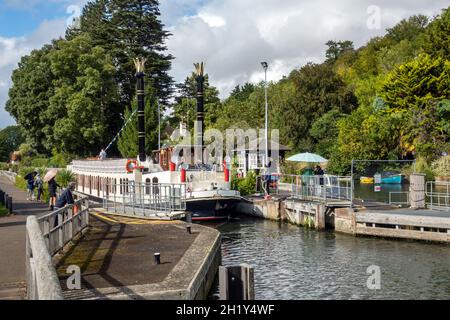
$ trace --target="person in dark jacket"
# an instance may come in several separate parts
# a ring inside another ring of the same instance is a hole
[[[27,175],[26,180],[27,178],[27,201],[34,200],[35,179],[35,177],[37,174],[37,172],[32,172],[31,174]]]
[[[55,180],[55,178],[53,178],[48,181],[48,187],[50,198],[50,210],[52,210],[53,212],[56,203],[56,199],[57,195],[56,196],[57,188],[61,188],[60,187]]]
[[[43,191],[44,185],[42,178],[41,179],[39,172],[36,176],[35,183],[35,185],[37,189],[37,201],[40,202],[43,195]]]
[[[73,194],[71,193],[75,190],[76,184],[73,182],[71,182],[66,189],[62,192],[55,205],[54,210],[57,210],[62,208],[68,205],[74,204]]]
[[[315,175],[320,176],[319,181],[320,181],[320,185],[323,185],[324,184],[324,180],[323,178],[324,172],[322,168],[318,165],[317,165],[314,171],[314,173]]]

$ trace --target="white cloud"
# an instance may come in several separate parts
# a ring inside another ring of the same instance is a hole
[[[384,0],[341,1],[323,0],[256,0],[252,1],[232,0],[211,0],[202,2],[196,1],[192,8],[197,7],[196,13],[180,16],[181,12],[186,12],[186,0],[174,1],[183,6],[183,10],[173,14],[169,11],[169,7],[162,6],[162,17],[173,35],[168,41],[169,50],[175,57],[172,74],[176,81],[181,81],[193,70],[192,62],[204,61],[212,83],[218,87],[223,98],[236,85],[247,81],[256,82],[263,80],[264,73],[260,65],[260,61],[268,61],[270,66],[268,73],[269,80],[278,80],[284,75],[310,61],[319,62],[325,58],[326,42],[330,40],[353,40],[356,46],[364,45],[370,38],[385,33],[385,29],[391,27],[404,18],[421,13],[430,16],[440,13],[441,9],[448,6],[448,0],[430,0],[422,1],[400,0],[396,1]],[[381,29],[373,30],[367,28],[367,8],[371,5],[379,6],[381,14]]]
[[[66,21],[63,19],[59,20],[43,21],[37,29],[36,31],[29,35],[24,37],[5,38],[0,36],[0,128],[15,122],[4,109],[4,106],[7,100],[9,87],[12,85],[11,80],[12,71],[16,68],[21,57],[28,54],[34,49],[38,48],[54,39],[64,35],[66,27]]]

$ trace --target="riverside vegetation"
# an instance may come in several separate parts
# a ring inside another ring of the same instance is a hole
[[[291,147],[294,152],[310,151],[318,153],[329,159],[328,172],[341,175],[349,174],[351,159],[417,159],[419,169],[429,175],[449,176],[448,157],[440,159],[450,148],[450,9],[445,7],[439,15],[431,18],[420,14],[403,20],[386,31],[385,35],[371,39],[363,47],[355,48],[351,40],[331,41],[324,44],[325,59],[324,63],[309,63],[276,81],[270,83],[268,88],[270,129],[280,129],[280,142]],[[0,160],[6,161],[10,153],[23,143],[35,151],[29,164],[50,160],[56,166],[73,158],[97,155],[100,147],[107,145],[136,107],[134,73],[132,58],[136,56],[147,57],[147,103],[146,107],[147,155],[157,148],[158,103],[164,115],[169,106],[173,112],[163,117],[162,129],[176,126],[182,120],[192,129],[195,116],[195,83],[193,74],[189,74],[183,82],[175,85],[168,72],[174,57],[166,53],[166,40],[170,35],[161,24],[158,0],[136,1],[98,0],[89,2],[83,10],[80,29],[69,28],[64,38],[58,39],[23,57],[12,77],[13,85],[10,91],[6,109],[17,121],[18,127],[4,129],[0,134]],[[211,84],[212,74],[205,83],[205,127],[223,130],[230,128],[259,128],[264,122],[264,83],[246,83],[238,85],[225,99],[220,99],[218,90]],[[131,124],[109,151],[110,156],[136,156],[136,126]],[[241,180],[233,184],[245,194],[252,187],[250,181]],[[284,164],[283,170],[287,173],[296,173],[299,169],[293,165]],[[162,130],[164,143],[169,143],[167,130]],[[134,43],[132,48],[126,47],[125,43]]]

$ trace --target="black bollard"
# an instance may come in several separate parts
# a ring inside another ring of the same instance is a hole
[[[3,205],[5,205],[4,197],[5,193],[1,190],[0,191],[0,203]]]
[[[155,264],[157,265],[161,264],[160,255],[160,253],[155,253],[154,256]]]
[[[9,214],[11,215],[13,212],[13,201],[12,197],[9,197],[9,205],[8,210],[9,208]]]
[[[186,221],[188,224],[192,224],[192,214],[193,213],[189,212],[187,214],[186,212],[185,218],[186,216]]]
[[[188,224],[186,228],[188,233],[191,234],[192,234],[192,227],[189,223],[189,226]]]
[[[8,209],[9,205],[8,201],[9,199],[8,193],[7,195],[5,192],[4,198],[5,208]]]

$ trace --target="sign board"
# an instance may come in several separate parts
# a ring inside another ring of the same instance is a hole
[[[381,192],[381,186],[379,185],[375,185],[374,190],[374,192]]]

